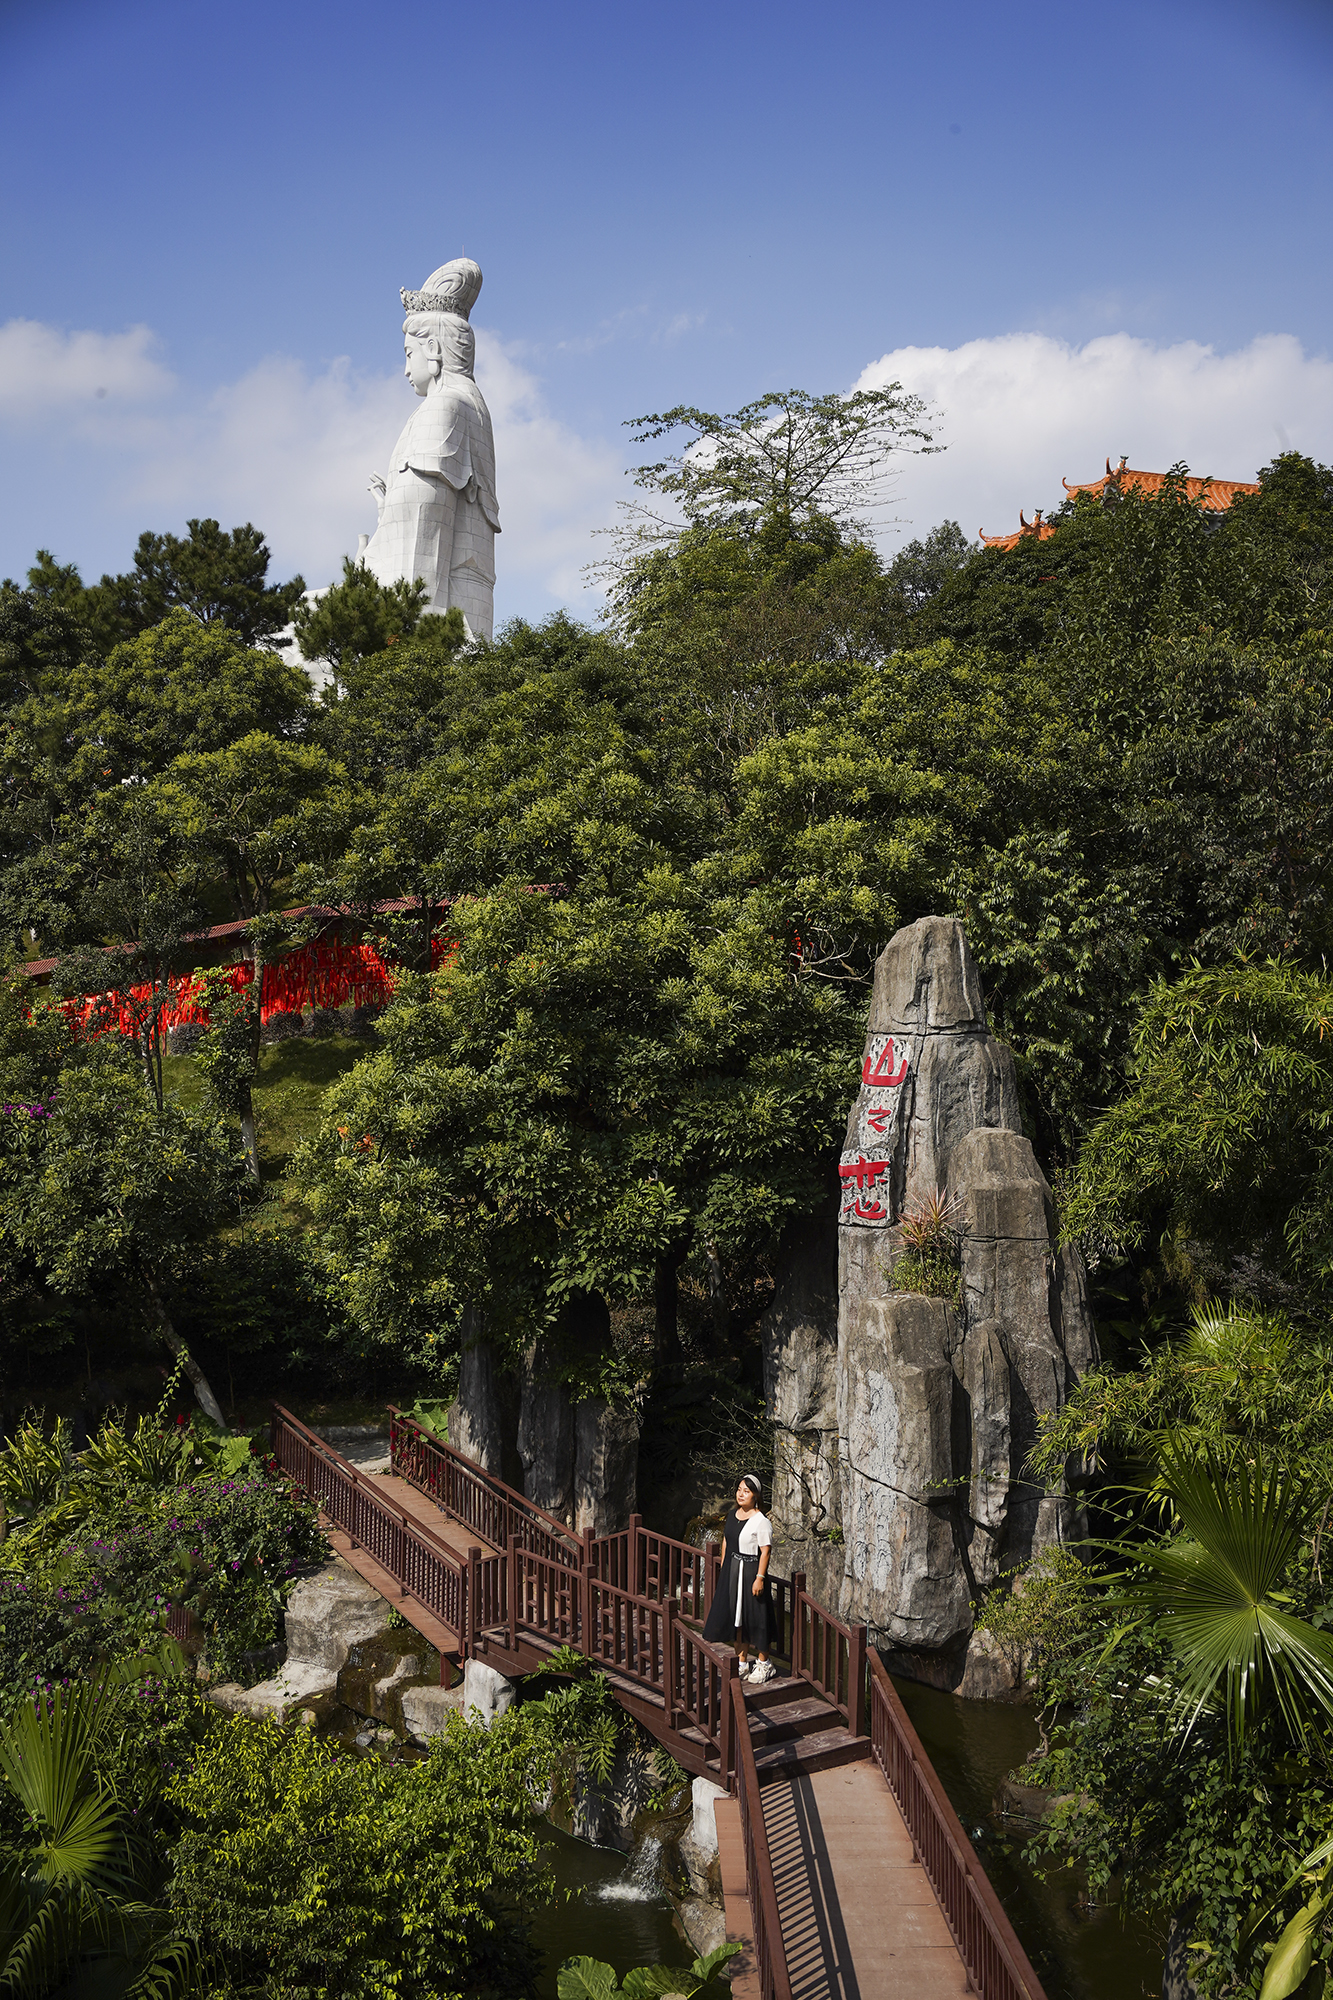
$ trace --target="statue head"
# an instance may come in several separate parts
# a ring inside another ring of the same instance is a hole
[[[456,315],[431,312],[410,312],[404,322],[405,372],[418,396],[425,396],[434,382],[444,373],[473,376],[475,339],[469,324]]]
[[[406,362],[405,373],[419,396],[426,396],[431,385],[443,373],[473,375],[475,340],[467,320],[483,283],[480,266],[464,256],[435,269],[419,291],[399,291],[407,316],[404,323]]]

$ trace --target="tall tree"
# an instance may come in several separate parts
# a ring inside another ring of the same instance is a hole
[[[50,1099],[36,1107],[9,1105],[0,1119],[0,1182],[4,1219],[0,1235],[0,1270],[17,1285],[32,1271],[56,1294],[88,1300],[118,1288],[128,1304],[144,1311],[185,1370],[209,1419],[226,1429],[220,1406],[202,1369],[176,1330],[171,1298],[200,1252],[235,1208],[240,1164],[215,1120],[193,1118],[170,1098],[159,1108],[135,1074],[134,1058],[109,1036],[63,1064]]]
[[[423,582],[401,579],[385,586],[364,566],[344,557],[342,581],[322,593],[315,601],[300,603],[295,612],[296,637],[304,658],[327,661],[334,668],[336,683],[358,661],[383,652],[412,636],[424,624],[425,634],[452,651],[465,637],[462,613],[454,607],[446,616],[423,615],[428,593]]]
[[[98,584],[85,587],[75,565],[60,565],[49,551],[41,550],[28,574],[29,587],[36,597],[70,611],[90,630],[104,656],[117,643],[157,624],[174,608],[182,608],[201,624],[222,624],[248,644],[266,640],[289,622],[306,586],[299,575],[280,585],[267,581],[271,554],[259,529],[248,523],[225,532],[215,519],[190,519],[187,537],[144,531],[138,539],[132,571],[117,575],[104,574]]]

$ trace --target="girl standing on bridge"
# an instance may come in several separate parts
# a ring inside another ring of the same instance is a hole
[[[740,1658],[740,1677],[762,1683],[776,1676],[767,1654],[778,1636],[775,1608],[767,1573],[771,1557],[771,1524],[761,1509],[763,1490],[761,1480],[751,1472],[741,1474],[734,1507],[724,1525],[725,1560],[703,1632],[704,1638],[714,1642],[734,1639]],[[753,1665],[748,1658],[751,1646],[757,1655]]]

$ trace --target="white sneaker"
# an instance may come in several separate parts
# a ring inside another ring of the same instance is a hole
[[[754,1663],[747,1659],[741,1659],[738,1663],[738,1679],[747,1680],[751,1678],[754,1670]]]
[[[751,1684],[761,1684],[776,1678],[776,1671],[770,1662],[760,1661],[754,1665],[748,1677]]]

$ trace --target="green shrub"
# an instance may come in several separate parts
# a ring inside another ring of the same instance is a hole
[[[961,1274],[957,1264],[946,1255],[936,1252],[909,1252],[895,1260],[890,1273],[893,1291],[942,1298],[954,1305],[958,1305],[961,1295]]]
[[[957,1225],[960,1215],[960,1205],[943,1188],[911,1210],[904,1212],[897,1227],[903,1248],[889,1269],[889,1278],[894,1291],[943,1298],[956,1306],[961,1298],[960,1245]]]
[[[545,1751],[516,1710],[483,1730],[454,1717],[418,1764],[350,1757],[312,1736],[238,1718],[217,1725],[193,1763],[168,1789],[185,1829],[175,1849],[171,1900],[178,1922],[199,1948],[218,1995],[261,1990],[275,2000],[321,2000],[332,1991],[347,2000],[443,2000],[525,1991],[535,1966],[525,1921],[553,1892],[538,1828],[538,1803],[546,1788]]]

